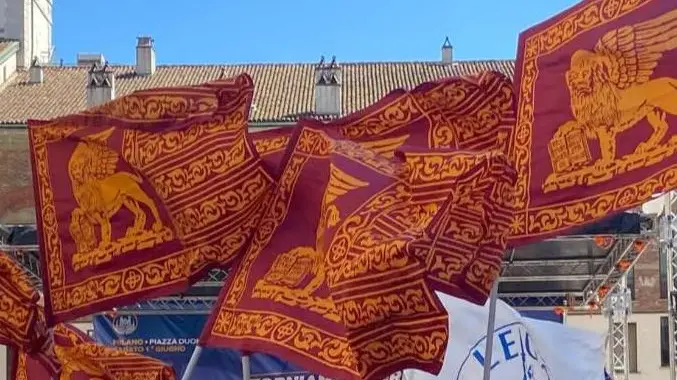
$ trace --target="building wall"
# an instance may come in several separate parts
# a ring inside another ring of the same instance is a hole
[[[0,203],[0,224],[35,224],[35,217],[30,159],[28,151],[28,137],[26,128],[16,128],[0,127],[0,162],[3,162],[0,166]]]
[[[0,88],[2,88],[3,84],[9,80],[16,71],[17,65],[17,58],[15,53],[13,55],[4,60],[4,62],[0,62]]]
[[[30,20],[31,11],[26,12],[25,18],[29,20],[25,24],[28,31],[29,39],[32,43],[32,48],[30,47],[25,51],[31,51],[32,53],[25,62],[29,65],[31,60],[35,57],[38,57],[42,63],[48,62],[51,58],[52,40],[52,0],[25,0],[28,6],[32,8],[33,20]],[[31,32],[30,22],[34,24]]]
[[[667,344],[661,345],[661,339],[665,343],[668,336],[666,323],[662,332],[661,323],[661,317],[667,317],[667,299],[661,297],[661,286],[665,292],[666,278],[661,256],[656,245],[648,248],[638,260],[633,269],[628,275],[628,286],[634,287],[633,311],[629,319],[629,323],[634,325],[629,332],[630,355],[635,355],[636,359],[637,372],[631,374],[630,380],[656,380],[669,379],[669,367],[662,366],[661,350],[669,348]],[[608,334],[608,319],[599,314],[579,314],[567,314],[566,323],[571,326],[601,333]],[[611,365],[607,363],[607,369]]]
[[[0,380],[8,380],[8,354],[9,354],[6,346],[0,345]]]
[[[665,293],[666,279],[666,272],[662,266],[664,267],[665,262],[661,263],[661,258],[665,261],[665,257],[660,255],[656,245],[654,245],[645,251],[639,259],[630,273],[629,283],[634,285],[634,294],[633,309],[638,312],[664,313],[667,309],[667,298],[661,298],[661,285]]]
[[[42,62],[46,62],[50,57],[52,46],[52,0],[0,0],[0,37],[19,40],[21,43],[21,47],[19,55],[19,65],[27,68],[34,57],[38,57]]]
[[[636,324],[636,339],[629,339],[630,346],[634,345],[634,349],[630,349],[631,352],[636,352],[637,372],[631,374],[630,380],[669,380],[669,367],[665,367],[661,366],[661,325],[660,318],[668,314],[650,313],[638,313],[630,315],[629,322]],[[601,315],[567,315],[567,325],[599,333],[608,333],[608,319]],[[606,368],[610,368],[609,362]]]

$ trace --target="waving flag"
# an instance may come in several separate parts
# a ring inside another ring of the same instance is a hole
[[[345,379],[379,379],[405,368],[421,368],[432,373],[439,370],[447,337],[447,318],[429,285],[428,264],[451,250],[446,234],[450,234],[448,218],[463,199],[473,199],[478,209],[503,191],[487,195],[484,183],[494,183],[509,194],[513,173],[503,154],[497,151],[473,152],[444,149],[432,150],[406,146],[387,154],[345,138],[337,130],[312,121],[301,121],[291,137],[277,189],[267,201],[265,213],[250,248],[240,261],[220,296],[219,305],[203,333],[202,344],[270,353],[326,376]],[[459,276],[445,279],[450,283],[480,299],[486,285],[481,274],[470,268],[481,267],[483,257],[456,257]],[[454,232],[472,230],[463,225],[453,224]],[[467,286],[478,280],[476,288]]]
[[[12,258],[4,252],[0,251],[0,344],[27,350],[31,350],[40,344],[39,340],[44,337],[44,322],[40,323],[38,302],[40,297],[23,268]]]
[[[23,351],[19,352],[15,361],[13,380],[47,379],[58,376],[59,380],[109,380],[132,379],[157,380],[174,380],[176,376],[172,367],[156,359],[103,346],[95,343],[83,333],[73,326],[60,324],[53,329],[53,344],[42,351],[30,354]]]
[[[241,76],[194,87],[147,90],[123,97],[94,110],[45,122],[30,122],[29,132],[41,248],[46,314],[49,325],[112,308],[117,305],[181,291],[216,264],[228,264],[242,248],[257,223],[262,198],[271,186],[272,180],[247,136],[247,121],[254,86],[248,75]]]
[[[600,380],[604,378],[605,348],[605,339],[601,335],[548,321],[542,321],[525,317],[499,299],[496,309],[495,330],[492,335],[493,342],[491,379],[553,379]],[[438,292],[439,296],[450,315],[449,327],[453,340],[448,345],[444,361],[444,365],[439,375],[435,376],[419,371],[409,371],[409,380],[467,380],[482,379],[483,369],[489,312],[489,302],[483,307]]]
[[[484,72],[475,76],[459,77],[424,83],[410,91],[396,90],[365,109],[326,124],[324,128],[334,130],[343,138],[386,157],[392,157],[398,149],[413,149],[422,152],[439,149],[479,152],[490,152],[508,154],[515,123],[514,96],[510,80],[500,73]],[[490,168],[491,175],[475,176],[456,183],[456,192],[465,196],[456,197],[447,209],[438,211],[441,218],[432,231],[438,244],[445,248],[431,250],[424,242],[418,249],[429,253],[424,260],[428,278],[433,288],[483,305],[498,274],[515,212],[513,180],[515,174],[510,163]],[[424,165],[420,170],[427,172],[449,163],[423,160]],[[448,170],[464,171],[470,168],[451,165]]]
[[[654,194],[677,188],[677,2],[662,0],[616,1],[590,0],[581,2],[570,9],[522,33],[519,39],[516,79],[519,96],[517,127],[511,145],[511,153],[520,174],[517,184],[517,206],[520,211],[513,225],[511,240],[514,245],[547,237],[641,204]]]
[[[272,129],[251,133],[249,137],[255,147],[257,152],[261,157],[268,171],[274,176],[279,175],[280,166],[283,156],[295,128],[287,127],[279,127]]]

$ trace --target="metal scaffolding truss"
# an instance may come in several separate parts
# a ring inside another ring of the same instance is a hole
[[[616,375],[615,379],[620,379],[629,380],[629,356],[628,333],[628,321],[632,308],[632,300],[630,291],[627,287],[627,276],[623,275],[618,285],[609,295],[605,300],[604,309],[604,314],[608,319],[609,336],[607,353],[609,366]]]
[[[571,310],[603,311],[608,320],[608,367],[615,374],[615,378],[628,380],[629,369],[628,324],[628,316],[631,311],[631,300],[630,291],[627,287],[627,273],[635,264],[642,254],[659,243],[658,220],[654,216],[635,233],[584,235],[568,236],[547,240],[514,250],[506,258],[499,288],[499,297],[516,308],[562,307]]]
[[[632,268],[641,255],[656,243],[656,231],[652,228],[641,231],[639,234],[605,235],[582,235],[562,237],[548,240],[517,249],[510,253],[506,259],[499,289],[499,297],[514,307],[555,307],[560,306],[574,308],[578,310],[599,307],[604,304],[605,299],[619,284],[625,273]]]
[[[0,240],[0,250],[7,252],[17,260],[24,268],[33,282],[34,286],[40,290],[42,287],[42,281],[40,269],[40,262],[38,252],[38,245],[4,245]]]
[[[174,313],[187,314],[209,314],[215,303],[217,298],[210,296],[187,296],[183,297],[167,297],[143,301],[135,304],[122,307],[115,311],[120,314],[170,314]]]

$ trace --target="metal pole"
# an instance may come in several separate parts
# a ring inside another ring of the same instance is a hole
[[[200,356],[201,356],[202,348],[201,346],[197,345],[194,350],[184,373],[182,377],[182,380],[189,380],[196,366]]]
[[[607,358],[608,362],[608,368],[611,378],[614,379],[616,378],[615,374],[614,351],[614,330],[613,313],[609,312],[608,317],[608,334],[607,338],[608,356]]]
[[[628,314],[629,301],[631,304],[631,298],[629,295],[629,290],[627,287],[627,277],[629,273],[625,272],[621,280],[621,291],[618,292],[623,296],[622,301],[625,306],[622,311],[622,322],[621,322],[624,345],[622,355],[623,355],[624,371],[624,380],[630,380],[629,365],[630,367],[629,358],[629,344],[628,321]]]
[[[495,327],[495,321],[498,293],[499,278],[495,280],[490,295],[489,313],[487,327],[485,347],[483,380],[490,380],[490,375],[492,363],[493,341],[493,334]]]
[[[243,380],[250,380],[251,378],[250,365],[250,356],[245,354],[246,355],[243,355],[241,360],[242,366],[242,376]]]
[[[670,191],[665,194],[664,212],[661,219],[660,238],[659,250],[664,253],[667,276],[666,283],[668,310],[668,334],[669,354],[670,374],[669,379],[676,380],[675,361],[676,354],[675,349],[675,314],[676,306],[672,294],[675,289],[675,264],[677,260],[675,256],[674,241],[674,231],[673,224],[674,215],[672,211],[672,205],[675,200],[675,192]]]

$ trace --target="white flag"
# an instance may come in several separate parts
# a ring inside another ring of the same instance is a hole
[[[540,380],[604,380],[605,344],[605,336],[547,321],[541,321],[524,317],[500,299],[497,303],[495,326],[493,339],[491,379]],[[437,293],[450,314],[450,338],[442,371],[436,376],[419,371],[410,371],[407,378],[411,380],[478,380],[483,378],[483,367],[489,309],[489,302],[484,306],[478,306],[445,294]]]

